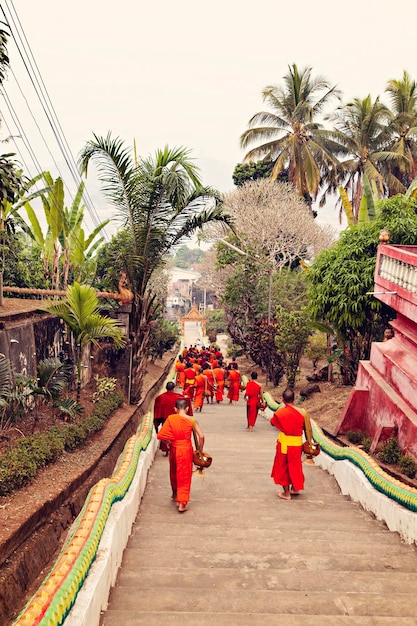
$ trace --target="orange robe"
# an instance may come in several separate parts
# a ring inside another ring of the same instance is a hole
[[[185,396],[186,395],[191,399],[193,398],[195,389],[195,378],[196,374],[194,369],[191,367],[185,369],[184,373],[185,375],[185,380],[183,392]]]
[[[302,436],[304,428],[304,416],[294,407],[290,405],[286,405],[276,411],[270,421],[270,423],[281,431],[285,435],[291,437],[299,438],[299,445],[286,444],[285,440],[281,443],[278,438],[273,466],[271,476],[276,484],[283,486],[293,485],[294,491],[299,491],[304,489],[304,476],[302,466]]]
[[[251,380],[247,382],[245,390],[245,396],[247,404],[247,426],[252,427],[255,425],[258,413],[258,403],[260,399],[261,385],[254,380]]]
[[[195,385],[194,408],[196,409],[203,407],[205,394],[207,390],[207,377],[203,374],[198,374],[195,379]]]
[[[225,369],[217,367],[213,369],[213,373],[216,383],[217,387],[215,393],[215,398],[218,403],[223,401],[224,397],[225,374]]]
[[[185,383],[185,367],[184,363],[179,360],[177,360],[175,365],[176,375],[176,386],[181,387],[183,388]]]
[[[229,390],[227,396],[228,399],[232,401],[238,401],[239,399],[241,376],[239,371],[234,369],[230,369],[228,376],[229,386]]]
[[[214,395],[215,388],[215,384],[213,370],[208,368],[204,370],[204,374],[207,378],[207,389],[208,399],[213,399]]]
[[[158,432],[159,426],[164,423],[168,416],[174,412],[176,403],[177,400],[185,397],[179,393],[172,391],[166,391],[155,398],[154,407],[154,423],[156,432]],[[161,441],[160,447],[161,451],[168,452],[169,447],[165,442]],[[191,400],[188,399],[188,415],[192,416],[193,412]]]
[[[173,494],[176,498],[176,501],[181,504],[186,505],[190,499],[190,495],[193,461],[193,450],[191,442],[191,435],[193,428],[192,421],[186,417],[176,414],[172,414],[167,418],[156,437],[161,440],[167,440],[171,442],[169,459],[170,465],[170,480]]]

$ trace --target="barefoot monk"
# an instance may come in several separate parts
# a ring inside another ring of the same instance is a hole
[[[278,408],[269,422],[280,431],[277,441],[276,448],[276,452],[271,475],[275,483],[283,486],[283,492],[278,492],[277,496],[285,500],[291,500],[291,493],[290,488],[292,485],[292,494],[304,489],[304,476],[302,466],[302,437],[304,429],[304,416],[301,411],[295,408],[294,403],[294,390],[289,388],[283,392],[282,398],[285,406]]]
[[[197,421],[188,415],[188,400],[185,398],[181,398],[176,401],[175,410],[175,414],[168,416],[157,436],[158,440],[170,441],[170,450],[169,454],[170,470],[170,479],[172,490],[172,498],[176,500],[178,504],[178,511],[183,514],[188,508],[188,504],[190,497],[193,461],[193,450],[191,442],[191,436],[194,426],[200,449],[203,450],[204,436]]]

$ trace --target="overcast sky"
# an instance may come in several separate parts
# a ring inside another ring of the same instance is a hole
[[[387,80],[401,77],[404,69],[417,79],[416,45],[411,32],[417,13],[417,3],[407,0],[398,7],[389,0],[352,0],[346,3],[327,0],[288,2],[267,0],[252,3],[233,0],[213,0],[208,3],[186,0],[150,2],[81,0],[62,2],[54,0],[1,1],[2,20],[13,15],[22,28],[72,153],[76,157],[93,132],[103,136],[109,131],[131,145],[136,138],[139,155],[146,156],[167,145],[189,147],[202,171],[203,182],[226,192],[233,189],[232,173],[235,165],[243,160],[244,153],[239,146],[239,138],[252,115],[264,108],[260,92],[266,85],[280,84],[291,63],[313,67],[313,75],[322,75],[341,89],[346,102],[354,97],[383,95]],[[43,168],[55,170],[50,151],[59,165],[62,159],[15,46],[10,39],[9,50],[12,70],[5,85],[7,93]],[[8,126],[3,125],[2,134],[18,134],[11,115],[1,98],[1,114]],[[92,179],[89,190],[101,218],[107,213]],[[337,213],[331,206],[319,212],[319,222],[337,223]],[[49,151],[44,147],[41,133],[49,146]]]

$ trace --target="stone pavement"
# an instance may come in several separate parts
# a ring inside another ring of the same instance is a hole
[[[101,626],[174,625],[233,625],[331,626],[348,625],[371,626],[417,624],[417,595],[414,590],[417,565],[417,547],[402,543],[398,535],[387,530],[386,526],[340,493],[334,478],[316,466],[304,463],[306,490],[288,502],[276,497],[277,488],[270,477],[277,432],[264,417],[259,417],[253,434],[246,430],[245,405],[242,398],[237,405],[206,405],[197,417],[206,437],[205,450],[213,456],[213,465],[201,476],[194,473],[189,511],[180,515],[171,497],[167,459],[158,451],[149,475],[146,489],[115,586],[110,595],[108,608],[101,617]]]

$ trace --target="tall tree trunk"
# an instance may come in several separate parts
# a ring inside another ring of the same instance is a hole
[[[136,404],[140,401],[142,392],[143,380],[146,373],[146,364],[149,356],[150,336],[152,325],[152,318],[155,310],[154,297],[150,299],[146,295],[143,300],[134,302],[132,308],[131,324],[133,337],[132,346],[133,356],[131,378],[131,403]]]

